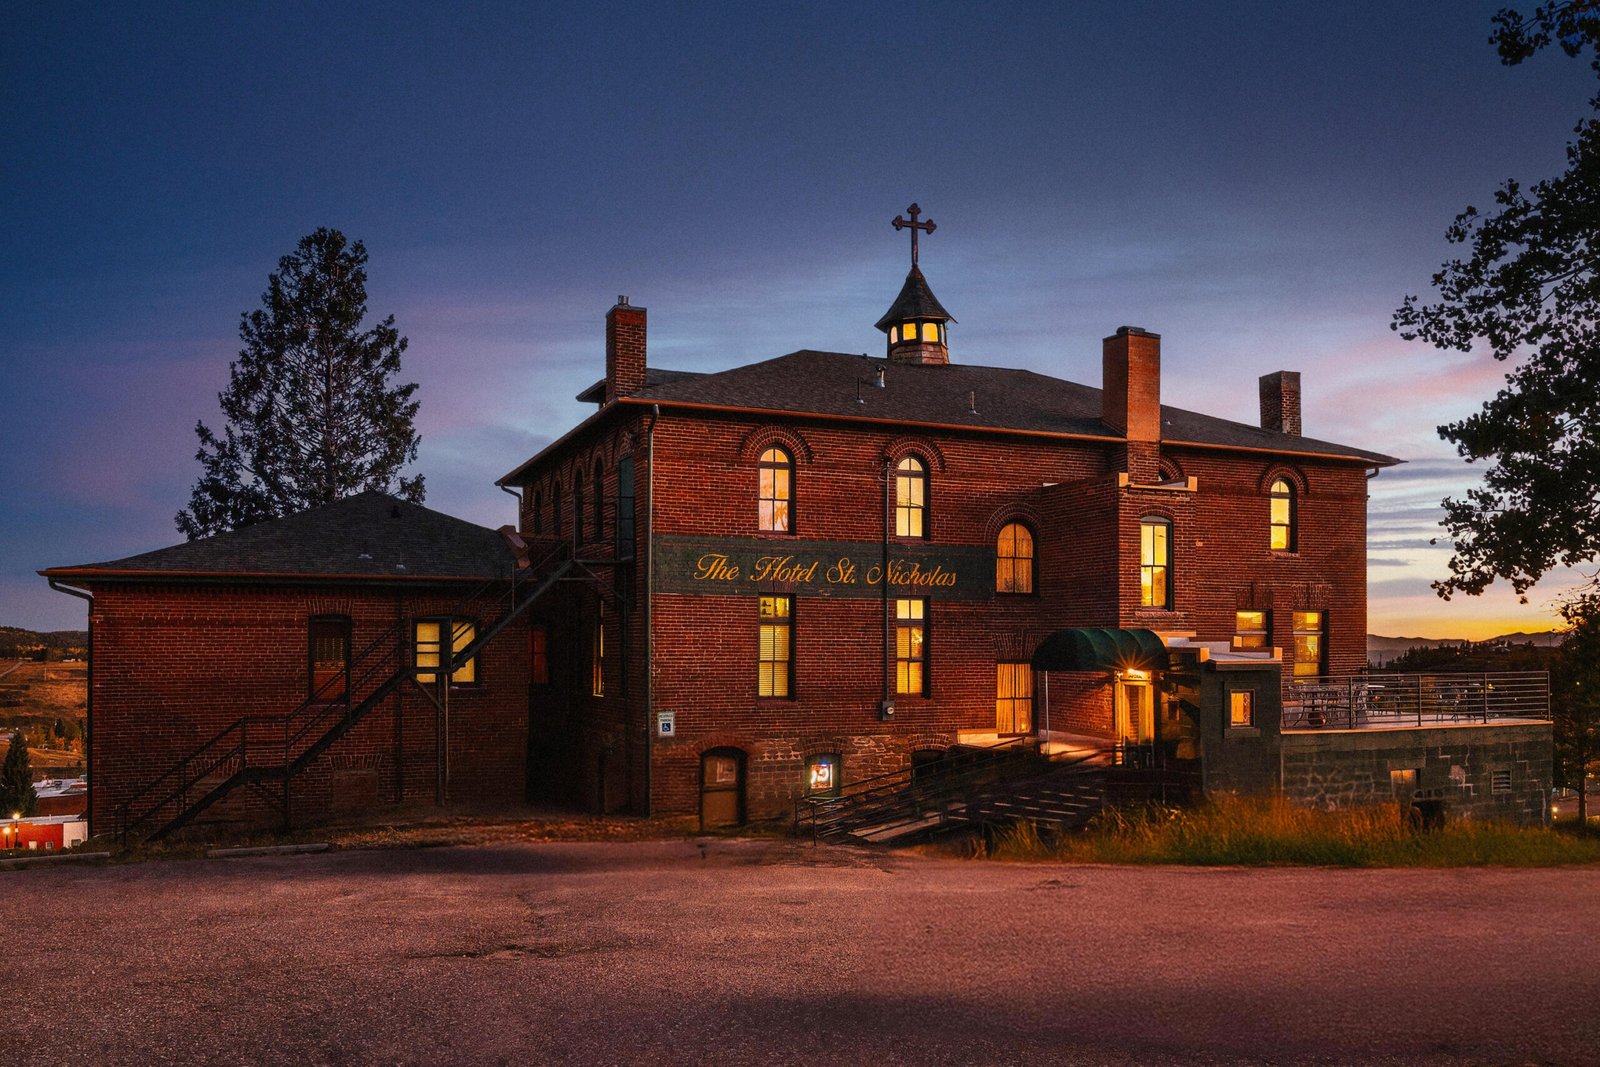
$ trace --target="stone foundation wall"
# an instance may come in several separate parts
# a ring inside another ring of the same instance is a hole
[[[1445,819],[1494,819],[1524,825],[1543,825],[1548,818],[1552,768],[1552,726],[1547,721],[1503,725],[1447,725],[1399,730],[1354,730],[1285,731],[1282,736],[1282,790],[1288,800],[1329,809],[1421,800],[1443,801]],[[1415,785],[1395,776],[1393,771],[1416,771]]]

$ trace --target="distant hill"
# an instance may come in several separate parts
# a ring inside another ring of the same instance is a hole
[[[87,646],[88,636],[87,631],[60,631],[38,632],[18,627],[0,626],[0,659],[39,659],[42,651],[49,650],[50,659],[60,659],[62,654],[82,655]]]
[[[1398,657],[1413,649],[1465,648],[1474,645],[1501,645],[1518,646],[1530,644],[1540,648],[1553,648],[1560,644],[1563,635],[1553,630],[1534,633],[1520,631],[1477,642],[1460,639],[1435,639],[1416,637],[1394,637],[1367,634],[1368,663],[1373,666],[1385,666]]]

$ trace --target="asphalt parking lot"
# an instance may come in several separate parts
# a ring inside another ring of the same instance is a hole
[[[521,844],[0,872],[6,934],[0,972],[14,1022],[0,1029],[0,1064],[293,1063],[499,1064],[568,1063],[1600,1064],[1600,869],[1393,871],[1155,869],[1002,864],[719,839],[615,844]]]

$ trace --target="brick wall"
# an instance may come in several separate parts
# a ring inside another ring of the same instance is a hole
[[[110,831],[116,806],[244,715],[282,717],[300,705],[307,693],[308,619],[318,614],[350,617],[353,656],[402,620],[447,613],[461,604],[462,589],[105,585],[95,590],[91,818],[95,833]],[[436,711],[423,695],[408,685],[375,709],[291,783],[291,812],[298,821],[341,812],[435,798]],[[452,690],[448,738],[452,800],[499,802],[521,800],[525,791],[528,675],[525,632],[513,627],[487,646],[478,659],[478,686]],[[240,788],[206,815],[209,819],[267,821],[279,816],[264,796]],[[482,604],[467,613],[487,624],[492,605]]]

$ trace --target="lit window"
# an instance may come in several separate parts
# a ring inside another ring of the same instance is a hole
[[[593,630],[591,655],[592,675],[592,695],[598,697],[604,696],[605,621],[605,602],[597,599]]]
[[[1296,550],[1295,498],[1293,488],[1286,479],[1279,478],[1270,485],[1270,545],[1272,550],[1292,552]]]
[[[809,757],[806,762],[806,791],[808,795],[838,796],[840,786],[840,756],[836,754],[822,754]]]
[[[1230,711],[1229,726],[1236,728],[1249,728],[1255,726],[1255,693],[1251,690],[1234,690],[1229,693],[1229,705]]]
[[[1314,677],[1326,674],[1324,634],[1325,620],[1323,613],[1296,611],[1293,615],[1293,633],[1295,660],[1293,673],[1295,677]]]
[[[792,533],[791,514],[793,463],[787,452],[776,446],[762,452],[759,464],[759,489],[758,512],[759,529],[768,532]]]
[[[1033,673],[1030,663],[997,663],[996,730],[1002,734],[1023,734],[1031,731],[1031,718],[1033,698]]]
[[[1268,646],[1267,612],[1259,610],[1236,611],[1235,634],[1232,643],[1234,650],[1246,651],[1265,650]]]
[[[764,697],[789,697],[792,693],[792,596],[761,596],[759,608],[758,695]]]
[[[534,685],[549,685],[548,628],[544,623],[534,624],[530,632],[531,680]]]
[[[906,322],[902,332],[903,339],[908,342],[912,342],[916,340],[918,335],[918,324],[914,322]]]
[[[898,463],[896,477],[896,507],[895,512],[897,537],[926,538],[927,484],[927,475],[925,467],[920,459],[908,456]]]
[[[1007,593],[1033,593],[1033,571],[1034,553],[1033,538],[1029,529],[1021,523],[1008,523],[1001,531],[998,539],[997,550],[996,591]]]
[[[635,505],[634,462],[631,455],[625,455],[618,462],[618,501],[615,531],[617,559],[625,560],[633,559],[635,554]]]
[[[414,665],[418,668],[437,668],[443,665],[442,636],[447,630],[452,636],[450,646],[453,654],[458,654],[474,641],[476,634],[475,623],[462,619],[441,618],[418,620],[415,625]],[[457,664],[449,679],[452,685],[476,685],[476,659],[473,657]],[[416,674],[417,681],[426,685],[436,682],[437,674],[432,672]]]
[[[899,339],[899,326],[891,326],[889,335],[891,344],[898,343]]]
[[[921,329],[921,340],[929,342],[938,342],[939,338],[938,333],[939,328],[937,323],[927,322],[922,324]]]
[[[1168,520],[1157,517],[1146,517],[1141,522],[1140,572],[1141,606],[1170,609],[1172,605],[1171,524]]]
[[[896,620],[896,691],[900,694],[927,694],[927,681],[925,649],[927,601],[922,598],[906,598],[895,600]]]

